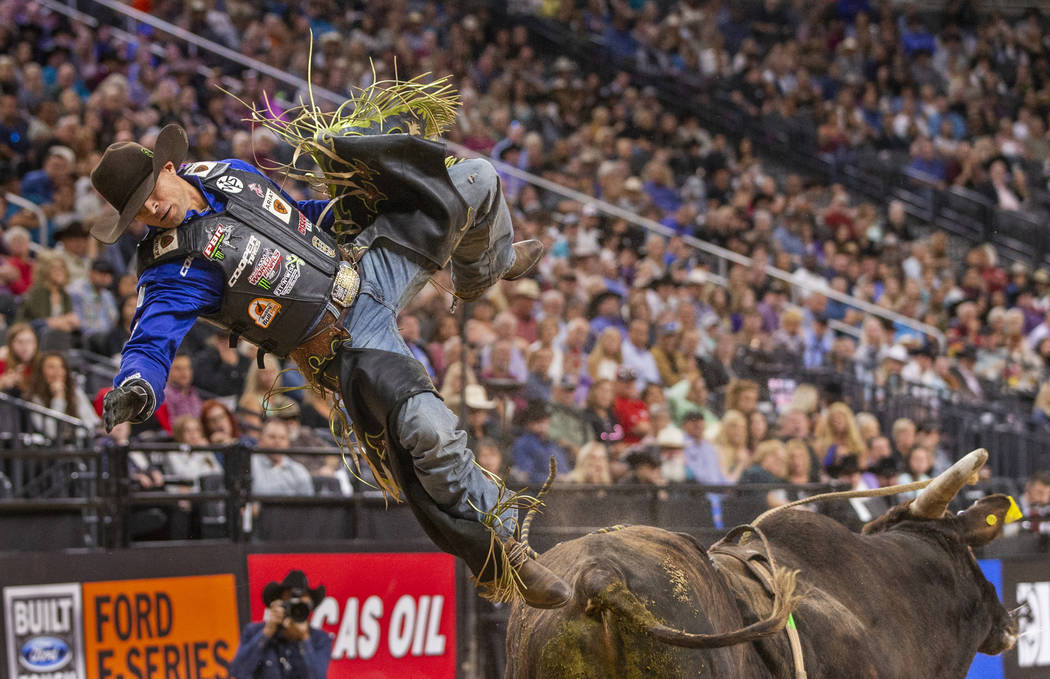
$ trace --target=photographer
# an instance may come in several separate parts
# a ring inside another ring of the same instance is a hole
[[[309,627],[309,615],[325,597],[324,585],[311,589],[304,573],[298,570],[288,572],[282,583],[270,582],[263,588],[262,599],[267,608],[262,622],[251,623],[243,630],[241,642],[229,672],[234,679],[322,679],[326,676],[332,648],[331,634]]]

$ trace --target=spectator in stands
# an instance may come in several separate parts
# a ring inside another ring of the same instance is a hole
[[[769,423],[764,413],[758,410],[752,412],[748,419],[748,445],[749,449],[754,450],[759,443],[769,438]]]
[[[41,169],[32,171],[25,175],[21,183],[21,195],[44,208],[45,212],[49,211],[54,201],[56,188],[71,183],[76,157],[72,149],[65,146],[55,145],[49,149]]]
[[[25,399],[69,416],[80,419],[87,431],[93,432],[100,421],[91,403],[80,388],[76,386],[66,358],[62,352],[44,352],[39,355],[33,365],[24,394]],[[63,430],[68,431],[68,427],[42,415],[32,413],[31,420],[35,429],[54,441]]]
[[[553,349],[541,347],[533,351],[527,359],[528,375],[522,394],[526,400],[537,400],[550,401],[553,381],[550,375],[550,371],[553,360]]]
[[[265,454],[253,454],[251,460],[252,484],[252,493],[256,495],[274,495],[313,496],[314,488],[310,475],[306,468],[280,451],[288,449],[290,444],[287,423],[277,418],[270,418],[264,422],[258,442],[258,448],[271,450]]]
[[[723,473],[720,463],[718,452],[714,445],[705,438],[706,420],[699,411],[691,411],[684,415],[681,426],[684,434],[684,458],[689,477],[699,483],[706,485],[721,485],[730,483]]]
[[[17,323],[7,329],[4,355],[0,359],[0,390],[13,395],[18,396],[24,393],[30,377],[33,365],[38,354],[38,344],[36,335],[27,323]]]
[[[661,469],[661,460],[659,450],[653,445],[642,445],[634,448],[627,455],[625,459],[631,470],[619,480],[620,485],[635,484],[661,486],[667,485],[667,480],[663,477]]]
[[[222,399],[228,407],[232,407],[239,396],[243,392],[249,367],[252,363],[251,359],[239,353],[235,347],[231,347],[229,334],[219,330],[211,338],[208,345],[194,356],[194,370],[195,386],[202,390]]]
[[[262,622],[249,623],[242,632],[240,645],[230,667],[230,675],[242,679],[316,679],[327,676],[332,646],[332,635],[309,625],[309,615],[326,598],[324,585],[311,588],[305,574],[299,570],[291,570],[281,582],[270,582],[262,589],[262,598],[266,611]]]
[[[167,480],[175,479],[193,482],[195,488],[200,491],[200,478],[205,475],[222,473],[223,469],[213,452],[206,450],[166,453],[164,466]],[[173,417],[172,431],[173,438],[177,443],[193,447],[207,446],[209,442],[205,437],[203,428],[199,419],[189,413]]]
[[[796,309],[787,309],[780,313],[779,323],[780,327],[773,333],[772,341],[779,352],[783,352],[792,358],[801,361],[807,345],[806,335],[803,331],[803,313]],[[781,356],[782,360],[788,356]]]
[[[967,344],[956,353],[956,362],[951,369],[951,374],[955,377],[955,381],[958,386],[955,393],[959,394],[964,400],[971,402],[981,402],[985,400],[985,389],[975,371],[977,356],[977,350],[973,345]]]
[[[718,432],[713,441],[718,454],[719,462],[723,476],[731,483],[736,483],[744,469],[751,465],[751,452],[747,447],[747,436],[748,430],[746,417],[740,412],[735,410],[727,410],[723,416]]]
[[[756,449],[752,460],[752,464],[740,473],[738,483],[743,484],[782,484],[786,482],[788,475],[788,454],[784,444],[776,439],[763,442]],[[768,508],[779,506],[787,503],[787,493],[782,489],[776,489],[765,492],[765,501]]]
[[[221,401],[210,399],[203,402],[201,408],[201,419],[204,435],[210,443],[219,444],[228,444],[236,442],[242,438],[242,431],[232,412]]]
[[[497,409],[500,404],[496,400],[490,399],[484,387],[478,384],[468,384],[463,395],[455,394],[446,402],[455,413],[460,411],[461,399],[465,400],[466,414],[464,428],[468,437],[467,447],[472,450],[476,450],[475,445],[483,439],[501,440],[502,430]]]
[[[564,477],[566,481],[573,483],[599,485],[611,485],[613,481],[607,447],[603,444],[595,441],[591,441],[580,448],[577,454],[575,466],[571,472]]]
[[[666,391],[666,399],[671,412],[673,421],[680,426],[686,415],[692,412],[699,412],[704,418],[707,424],[711,425],[718,422],[718,416],[708,407],[709,395],[705,378],[698,375],[687,381],[683,380]]]
[[[868,454],[867,448],[859,432],[854,414],[847,404],[841,402],[837,402],[830,405],[818,424],[815,432],[817,456],[825,467],[848,455],[855,455],[859,466],[866,467]]]
[[[538,322],[536,316],[537,301],[540,297],[540,288],[538,283],[529,277],[515,283],[510,296],[510,304],[509,311],[517,321],[515,335],[528,343],[534,342],[538,337]]]
[[[624,441],[628,446],[637,443],[650,434],[651,429],[649,412],[645,402],[640,399],[637,390],[637,375],[631,367],[625,365],[619,368],[614,385],[614,400],[613,409],[616,419],[623,428],[624,436]]]
[[[0,259],[0,282],[13,297],[20,297],[28,291],[32,283],[33,277],[33,263],[30,253],[30,236],[28,231],[21,227],[10,227],[4,231],[3,240],[7,255]]]
[[[90,335],[85,338],[86,348],[90,351],[103,356],[114,357],[120,354],[130,335],[137,308],[137,297],[133,295],[127,295],[120,300],[118,305],[119,315],[118,320],[103,332]]]
[[[1050,428],[1050,382],[1044,382],[1040,387],[1034,400],[1031,418],[1032,423],[1044,428]],[[0,374],[0,384],[3,384],[3,376]]]
[[[759,385],[754,381],[743,379],[734,379],[728,386],[726,394],[725,410],[735,410],[746,416],[748,416],[757,409],[759,400]]]
[[[1050,472],[1043,470],[1039,470],[1030,475],[1026,481],[1023,495],[1019,499],[1018,504],[1023,516],[1031,520],[1040,527],[1050,524]],[[1047,528],[1041,528],[1041,532],[1047,532]]]
[[[199,420],[203,401],[193,383],[193,367],[190,355],[178,353],[173,360],[165,390],[165,401],[168,407],[169,414],[173,421],[184,415],[189,415]]]
[[[72,308],[79,321],[81,332],[87,335],[105,333],[116,325],[118,318],[117,304],[111,289],[114,282],[114,272],[112,264],[104,259],[96,258],[93,262],[86,278],[72,281],[68,288],[72,301]]]
[[[594,347],[587,358],[587,372],[593,380],[606,379],[615,379],[619,368],[623,364],[622,343],[622,335],[616,327],[606,327],[598,335]]]
[[[262,419],[274,415],[281,399],[275,398],[279,395],[276,390],[280,388],[279,382],[281,367],[278,358],[271,354],[265,354],[263,362],[263,367],[259,367],[258,363],[253,361],[249,366],[245,380],[244,388],[237,403],[238,411],[254,415]]]
[[[436,379],[436,373],[432,362],[422,341],[419,320],[414,314],[402,314],[399,319],[398,329],[401,335],[413,356],[423,365],[431,379]]]
[[[633,319],[629,326],[627,337],[622,343],[621,352],[623,366],[632,369],[636,375],[636,389],[640,389],[647,383],[661,384],[661,378],[656,362],[649,348],[649,324],[645,319]]]
[[[808,446],[803,439],[793,438],[784,443],[787,456],[787,473],[784,479],[793,484],[800,485],[809,483],[815,480],[812,465],[812,458]],[[798,498],[789,498],[793,500]]]
[[[899,484],[907,484],[915,482],[928,480],[932,478],[934,459],[931,451],[920,446],[914,446],[905,460],[905,470],[898,478]],[[897,495],[901,500],[912,499],[918,495],[918,491],[908,491]]]
[[[529,403],[521,415],[522,433],[511,445],[511,457],[515,468],[526,475],[530,484],[542,484],[548,475],[549,457],[554,457],[559,469],[570,470],[571,466],[565,453],[560,446],[549,437],[550,413],[546,403],[533,401]]]
[[[92,265],[91,248],[91,242],[88,232],[80,222],[73,222],[55,233],[56,246],[53,251],[53,256],[60,258],[66,263],[68,271],[70,283],[76,283],[87,278]]]
[[[34,276],[34,283],[24,298],[16,316],[17,320],[33,324],[35,328],[44,328],[61,333],[73,333],[79,329],[79,319],[73,311],[71,297],[67,290],[69,282],[69,272],[65,261],[58,256],[52,256],[38,263],[39,271]]]
[[[576,457],[581,447],[596,438],[596,433],[582,411],[575,405],[575,396],[579,383],[574,375],[565,375],[552,388],[552,401],[550,405],[551,421],[549,432],[550,437],[572,457]]]

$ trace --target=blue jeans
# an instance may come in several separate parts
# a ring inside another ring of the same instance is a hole
[[[397,431],[392,433],[411,454],[422,486],[439,507],[453,516],[474,520],[480,520],[479,510],[488,511],[497,503],[497,487],[474,462],[474,456],[466,444],[467,436],[458,426],[457,418],[434,393],[427,392],[410,397],[397,414]],[[513,235],[511,218],[500,188],[499,179],[493,167],[484,159],[462,161],[448,170],[452,180],[470,209],[468,222],[452,255],[452,271],[457,291],[466,294],[485,289],[494,284],[513,263]],[[433,267],[380,244],[369,249],[360,260],[361,289],[345,323],[354,347],[378,349],[412,356],[397,327],[397,316],[435,272]],[[509,537],[514,531],[514,511],[502,514],[503,522],[496,527],[502,537]]]

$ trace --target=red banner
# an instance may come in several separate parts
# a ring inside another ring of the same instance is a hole
[[[252,621],[261,620],[263,615],[262,590],[268,582],[283,580],[288,571],[298,569],[305,572],[311,587],[323,584],[326,588],[326,598],[311,615],[311,624],[334,634],[331,664],[327,679],[415,679],[454,679],[456,668],[456,619],[455,559],[451,556],[439,553],[402,553],[396,554],[357,553],[353,554],[258,554],[247,557]]]

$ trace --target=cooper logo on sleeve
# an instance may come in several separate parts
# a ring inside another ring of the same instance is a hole
[[[216,186],[223,191],[230,194],[238,194],[243,190],[244,186],[242,181],[237,177],[230,175],[225,175],[216,180]]]
[[[248,307],[249,314],[257,326],[264,328],[268,328],[281,309],[281,304],[275,300],[267,298],[254,298]]]
[[[267,211],[281,219],[286,224],[290,223],[291,210],[286,201],[271,189],[267,189],[264,199],[263,206]]]
[[[254,235],[250,236],[240,260],[235,270],[226,283],[231,287],[234,286],[246,267],[252,263],[258,253],[261,243]]]

